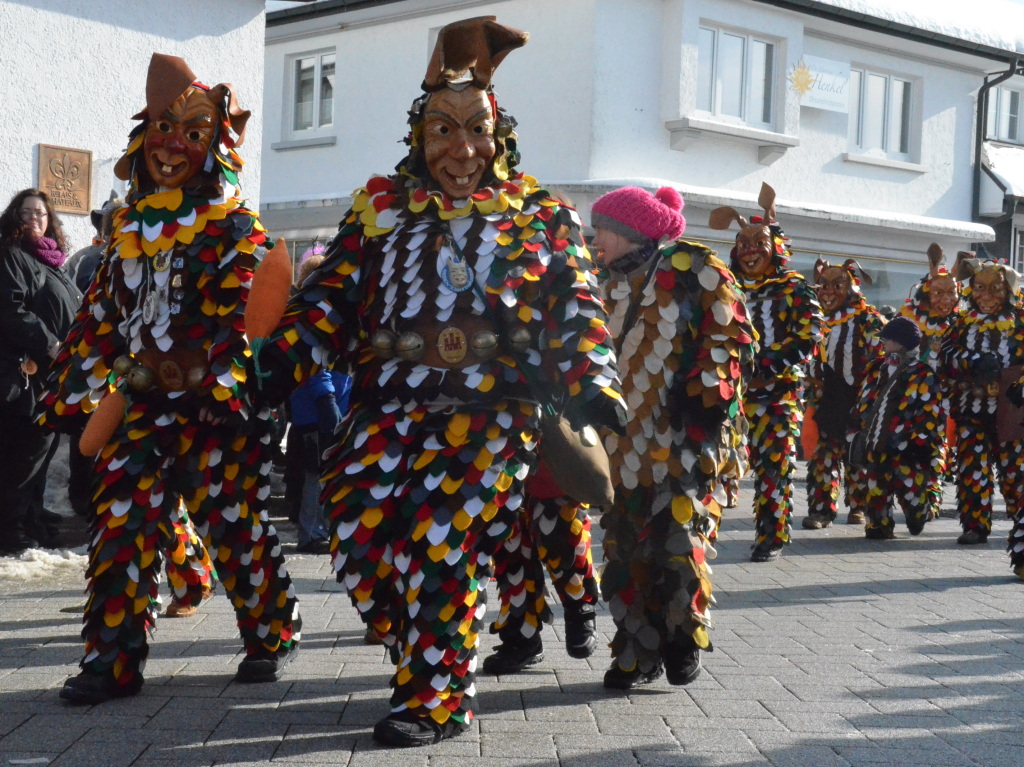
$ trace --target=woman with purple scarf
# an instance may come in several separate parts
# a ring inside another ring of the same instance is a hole
[[[36,425],[36,402],[49,362],[66,336],[81,301],[80,294],[63,269],[67,249],[61,226],[44,191],[27,189],[17,193],[0,216],[0,420],[5,432],[0,444],[0,554],[12,554],[34,546],[54,544],[33,498],[43,481],[57,444],[55,433]]]

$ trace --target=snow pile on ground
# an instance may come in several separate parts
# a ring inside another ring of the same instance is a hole
[[[87,564],[86,547],[75,549],[54,550],[28,549],[15,556],[0,557],[0,581],[27,581],[39,579],[53,579],[68,576],[82,577]]]

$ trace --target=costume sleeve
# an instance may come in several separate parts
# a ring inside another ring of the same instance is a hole
[[[868,362],[860,387],[857,403],[853,409],[849,427],[850,434],[865,430],[867,426],[866,419],[878,393],[881,373],[881,358],[877,358]]]
[[[816,355],[818,345],[822,339],[823,327],[823,317],[816,295],[803,278],[794,273],[792,289],[785,292],[786,305],[779,317],[780,325],[783,330],[767,348],[762,348],[757,374],[767,378],[790,375],[795,367],[804,365]]]
[[[862,337],[859,347],[861,368],[871,360],[881,355],[882,351],[882,343],[879,335],[885,324],[885,319],[880,313],[874,310],[870,310],[865,313],[861,326]]]
[[[72,430],[81,426],[117,378],[112,370],[113,360],[124,352],[126,341],[117,328],[119,310],[110,283],[111,257],[108,251],[104,256],[68,335],[51,365],[41,402],[45,406],[39,422],[49,427]]]
[[[619,381],[613,342],[607,328],[607,314],[597,282],[594,265],[580,235],[580,221],[575,211],[565,207],[548,208],[552,215],[544,224],[544,236],[552,253],[550,271],[553,277],[547,297],[545,332],[548,353],[553,355],[573,406],[586,422],[618,429],[625,417],[625,406]]]
[[[266,341],[260,354],[261,379],[259,388],[271,402],[280,401],[298,384],[325,366],[335,357],[350,352],[358,339],[358,309],[363,300],[360,269],[365,239],[358,217],[350,210],[340,227],[338,233],[328,246],[324,260],[290,301],[278,327]]]
[[[923,362],[909,384],[905,403],[901,403],[901,411],[909,414],[906,429],[907,446],[925,455],[929,459],[938,459],[944,438],[946,418],[941,402],[939,377]]]
[[[25,258],[7,248],[0,255],[0,330],[8,347],[20,350],[39,363],[46,363],[49,359],[48,352],[59,340],[47,328],[41,318],[29,309],[31,286],[34,276],[28,268]]]

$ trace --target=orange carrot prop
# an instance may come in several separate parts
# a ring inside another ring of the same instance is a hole
[[[85,457],[93,457],[98,454],[109,441],[124,418],[127,401],[123,393],[119,390],[115,390],[105,395],[95,410],[90,416],[79,442],[79,450]]]
[[[803,424],[800,437],[804,460],[809,460],[811,456],[815,453],[819,439],[819,433],[815,418],[816,409],[812,407],[807,409],[804,415]]]
[[[292,280],[292,266],[288,251],[283,238],[279,238],[274,246],[266,255],[255,271],[244,314],[246,334],[251,344],[256,338],[267,338],[277,326],[284,313],[290,292]]]

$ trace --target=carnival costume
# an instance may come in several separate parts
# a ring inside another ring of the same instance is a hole
[[[950,407],[943,374],[940,353],[943,336],[959,312],[960,297],[959,284],[956,276],[960,262],[965,258],[974,258],[973,252],[960,252],[952,273],[943,264],[943,251],[937,243],[932,243],[927,250],[930,265],[929,274],[918,283],[900,309],[900,315],[909,318],[917,324],[923,335],[919,358],[939,375],[938,389],[943,415],[940,421],[947,436],[942,443],[937,465],[922,468],[928,475],[926,482],[929,489],[929,515],[933,518],[938,516],[942,500],[942,481],[944,476],[953,477],[956,453],[955,424],[949,419]]]
[[[298,628],[296,601],[276,533],[266,516],[270,465],[270,410],[251,406],[246,394],[247,348],[243,315],[249,284],[267,237],[255,214],[244,206],[237,187],[241,160],[232,148],[241,143],[248,113],[239,109],[230,85],[202,86],[181,58],[154,54],[147,79],[147,105],[114,172],[129,183],[127,206],[115,212],[113,237],[83,307],[51,370],[44,422],[57,428],[73,427],[94,412],[85,434],[98,433],[93,483],[88,598],[84,616],[86,648],[82,673],[66,682],[61,696],[75,703],[93,703],[138,692],[148,651],[146,634],[157,616],[162,543],[173,538],[174,505],[181,499],[213,557],[220,581],[233,604],[246,653],[235,677],[240,681],[274,680],[297,648]]]
[[[807,483],[808,515],[803,522],[804,529],[820,529],[828,526],[836,519],[841,475],[845,474],[849,523],[863,523],[867,486],[864,471],[850,465],[846,459],[848,431],[867,364],[880,355],[881,345],[877,336],[885,322],[880,313],[867,302],[860,290],[861,280],[871,284],[871,279],[852,258],[841,265],[833,265],[820,258],[813,269],[818,298],[824,312],[824,337],[819,347],[819,355],[811,362],[808,390],[808,410],[813,407],[819,438],[815,452],[807,459]]]
[[[323,499],[334,526],[331,544],[334,568],[364,620],[389,648],[393,663],[391,713],[375,725],[374,738],[388,745],[413,746],[437,742],[465,731],[472,717],[477,646],[491,559],[516,523],[538,433],[535,401],[525,375],[550,379],[548,386],[569,396],[576,419],[594,424],[620,422],[623,408],[605,317],[576,213],[548,195],[533,178],[511,171],[518,158],[513,120],[499,110],[490,87],[490,74],[508,52],[524,44],[528,35],[483,16],[441,28],[421,95],[410,110],[410,153],[392,176],[374,177],[358,192],[321,264],[291,301],[282,323],[260,354],[265,389],[272,401],[335,357],[353,370],[352,409],[341,428],[341,439],[325,456]],[[451,151],[484,164],[471,169],[451,159]]]
[[[600,250],[597,259],[610,270],[607,288],[611,328],[619,343],[624,396],[629,408],[625,435],[605,434],[616,492],[614,503],[603,515],[605,566],[600,586],[617,628],[611,644],[613,663],[603,679],[606,687],[625,689],[656,679],[665,669],[670,684],[687,684],[700,673],[700,650],[710,650],[711,572],[705,561],[712,557],[725,494],[720,481],[725,476],[741,477],[746,467],[745,426],[741,401],[743,372],[752,370],[755,334],[731,273],[710,249],[701,244],[678,239],[684,230],[683,201],[674,188],[661,188],[656,196],[636,187],[625,187],[600,197],[592,207],[592,223],[598,232],[591,246],[599,250],[614,232],[637,249],[610,261],[608,250]]]
[[[942,443],[944,414],[937,375],[929,365],[921,361],[919,352],[922,336],[917,324],[907,317],[897,317],[886,325],[880,335],[880,340],[892,342],[900,346],[868,362],[852,430],[863,434],[866,483],[865,514],[867,518],[865,534],[868,539],[890,539],[895,537],[890,501],[895,500],[904,511],[907,526],[913,536],[919,534],[929,518],[930,498],[929,480],[934,466],[938,463]]]
[[[797,443],[802,417],[801,391],[804,368],[811,360],[822,337],[822,315],[815,293],[798,272],[785,268],[789,258],[788,241],[775,219],[774,191],[764,183],[758,200],[766,215],[752,217],[749,223],[732,208],[719,208],[712,211],[709,225],[715,229],[726,229],[736,220],[741,226],[736,245],[731,252],[731,268],[737,279],[759,341],[754,373],[745,392],[743,406],[749,425],[750,461],[755,480],[755,500],[756,536],[751,561],[762,562],[776,559],[790,539],[793,488]]]
[[[1018,419],[1008,412],[1007,393],[1019,400],[1021,371],[1024,364],[1024,314],[1017,291],[1019,275],[1004,263],[965,261],[970,275],[967,308],[953,321],[944,338],[941,351],[943,370],[950,380],[950,399],[952,416],[957,425],[958,451],[957,501],[963,533],[957,543],[970,545],[985,542],[991,531],[992,498],[996,474],[1013,526],[1008,543],[1012,566],[1019,575],[1024,569],[1024,441]]]

